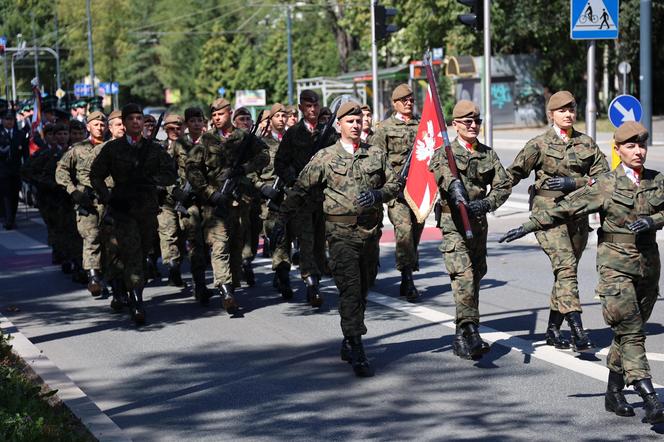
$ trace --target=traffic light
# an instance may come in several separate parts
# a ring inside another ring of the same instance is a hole
[[[387,39],[389,35],[397,31],[398,29],[397,25],[387,23],[390,19],[396,15],[398,11],[394,8],[387,8],[376,3],[375,6],[375,33],[377,41]]]
[[[460,3],[471,8],[470,13],[460,14],[458,16],[458,20],[465,25],[466,25],[477,31],[483,31],[484,0],[456,0]]]

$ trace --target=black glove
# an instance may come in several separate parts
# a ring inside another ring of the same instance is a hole
[[[224,195],[219,191],[215,191],[209,198],[210,203],[211,203],[216,206],[218,206],[224,203],[227,199],[225,195]]]
[[[71,193],[71,197],[74,202],[80,206],[89,209],[94,207],[92,199],[84,192],[77,190]]]
[[[566,192],[570,192],[576,190],[577,187],[575,179],[570,177],[554,177],[546,180],[544,183],[548,190],[552,190]]]
[[[513,229],[510,230],[504,235],[499,239],[499,243],[508,242],[510,242],[515,240],[524,236],[529,232],[526,231],[523,226],[520,226],[520,227]]]
[[[374,206],[374,205],[382,203],[382,192],[378,190],[370,190],[368,191],[361,192],[357,198],[357,202],[360,207],[366,208]]]
[[[188,198],[189,196],[190,195],[178,186],[175,186],[172,191],[172,195],[173,199],[179,202],[184,203]]]
[[[276,199],[279,195],[280,192],[272,186],[268,185],[263,185],[261,188],[261,192],[262,196],[266,199]]]
[[[283,220],[279,219],[274,224],[271,230],[269,237],[269,241],[272,247],[276,247],[283,239],[285,234],[285,224]]]
[[[642,233],[656,228],[654,220],[651,217],[647,216],[646,217],[640,218],[635,221],[631,223],[627,226],[629,230],[635,233]]]
[[[456,206],[460,203],[468,207],[468,196],[465,188],[462,182],[458,179],[454,179],[450,184],[448,188],[448,193],[453,204]]]
[[[491,210],[490,203],[485,199],[470,201],[468,205],[468,209],[474,217],[481,217]]]

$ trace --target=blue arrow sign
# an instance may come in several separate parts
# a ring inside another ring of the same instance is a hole
[[[92,86],[89,84],[79,83],[75,83],[74,86],[74,94],[79,97],[89,97],[93,95],[92,92]]]
[[[571,0],[570,17],[571,39],[575,40],[592,39],[590,40],[605,39],[617,39],[619,32],[619,0]]]
[[[610,104],[608,110],[608,115],[612,124],[617,128],[625,122],[630,121],[640,121],[642,116],[642,108],[638,99],[630,95],[619,95]]]

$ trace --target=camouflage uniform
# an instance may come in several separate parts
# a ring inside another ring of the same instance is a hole
[[[238,195],[229,198],[228,202],[218,209],[209,198],[221,189],[225,180],[221,177],[231,170],[239,160],[244,174],[248,174],[265,166],[269,160],[268,154],[264,144],[256,137],[240,129],[236,129],[224,140],[217,133],[207,132],[201,136],[200,143],[192,148],[186,159],[186,178],[191,184],[201,203],[203,226],[206,239],[212,249],[212,265],[214,277],[214,285],[218,287],[233,283],[233,269],[238,266],[232,262],[232,242],[238,236],[239,210],[239,199],[243,199],[252,186],[251,182],[244,176],[238,176],[237,181]],[[234,255],[233,259],[239,261],[242,257]],[[242,237],[239,244],[243,244]]]
[[[126,136],[106,143],[92,163],[90,174],[90,182],[102,201],[109,205],[110,214],[115,221],[115,231],[121,259],[124,266],[124,281],[127,289],[142,289],[145,283],[145,271],[146,259],[153,246],[153,236],[157,229],[158,197],[157,186],[168,186],[174,184],[177,177],[172,160],[157,143],[143,138],[132,146]],[[105,181],[108,176],[112,176],[114,187],[110,193]]]
[[[380,189],[383,201],[389,201],[397,195],[401,187],[400,181],[390,166],[384,151],[361,143],[353,156],[338,142],[317,153],[303,170],[283,205],[283,210],[289,214],[295,214],[297,209],[309,203],[310,193],[322,188],[324,197],[323,208],[326,219],[326,234],[330,252],[330,268],[340,295],[339,310],[343,335],[348,337],[365,335],[367,331],[364,321],[370,267],[375,264],[367,261],[368,251],[378,246],[381,210],[377,205],[367,208],[358,207],[356,199],[361,192],[373,189]]]
[[[300,271],[303,279],[311,276],[320,277],[325,264],[325,221],[323,216],[322,199],[320,192],[312,191],[309,195],[310,200],[292,219],[293,224],[297,229],[295,233],[300,242]],[[316,152],[314,150],[318,142],[323,126],[319,125],[311,133],[307,127],[303,119],[287,130],[281,141],[274,160],[274,171],[287,186],[291,186],[305,166]],[[332,131],[321,145],[324,147],[329,146],[336,141],[336,132]]]
[[[642,171],[640,184],[636,186],[626,175],[621,164],[613,171],[602,175],[581,190],[568,196],[552,208],[533,213],[530,221],[524,225],[526,231],[544,229],[563,224],[572,216],[585,216],[591,213],[599,212],[602,222],[598,237],[597,260],[599,280],[596,292],[601,298],[604,320],[613,330],[614,336],[607,360],[607,366],[613,372],[622,373],[628,386],[635,381],[650,378],[650,368],[646,357],[644,327],[651,314],[659,293],[660,258],[654,230],[636,235],[625,226],[641,217],[650,216],[659,230],[664,226],[664,175],[656,171],[646,169]]]
[[[553,207],[565,194],[560,191],[549,191],[544,183],[547,179],[555,177],[574,177],[578,189],[593,178],[609,170],[607,160],[595,142],[586,135],[574,130],[569,138],[568,142],[563,141],[551,127],[543,134],[529,141],[516,157],[513,163],[507,170],[512,179],[512,186],[516,186],[519,181],[529,176],[531,171],[535,171],[535,182],[532,189],[532,215]],[[536,234],[538,242],[551,261],[555,281],[551,292],[550,309],[564,314],[582,311],[579,298],[577,275],[578,262],[587,243],[589,228],[587,216],[572,216],[564,224]]]
[[[454,179],[450,171],[444,147],[436,150],[430,162],[429,169],[433,172],[440,190],[442,211],[438,226],[441,230],[443,237],[440,249],[443,253],[445,265],[450,277],[456,305],[456,323],[459,327],[468,322],[479,324],[479,292],[480,282],[487,271],[486,257],[487,253],[486,245],[488,226],[486,216],[476,217],[468,213],[473,235],[473,239],[465,239],[464,230],[458,211],[447,197],[447,190]],[[506,201],[511,191],[510,180],[495,151],[491,148],[478,142],[471,152],[460,144],[458,140],[454,140],[451,145],[460,178],[467,192],[470,201],[484,199],[489,202],[490,211],[494,211]],[[488,185],[492,189],[487,193]]]
[[[425,223],[418,223],[416,217],[404,199],[398,198],[388,203],[388,216],[394,227],[396,244],[396,265],[398,270],[418,270],[418,254],[417,250],[423,229]],[[409,154],[413,147],[419,124],[419,119],[413,118],[407,122],[402,121],[394,115],[379,124],[373,137],[373,145],[386,153],[389,162],[396,174],[401,175]]]
[[[161,191],[159,213],[157,217],[158,223],[158,231],[162,260],[166,264],[179,264],[182,260],[181,255],[185,245],[180,222],[180,217],[175,208],[176,202],[172,197],[173,186]],[[178,174],[181,179],[180,164],[184,165],[184,158],[180,158],[181,156],[186,157],[186,153],[178,141],[174,141],[166,140],[165,150],[173,160],[178,168]],[[179,179],[178,185],[182,183]]]

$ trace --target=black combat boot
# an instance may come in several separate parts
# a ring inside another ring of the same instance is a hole
[[[63,260],[61,266],[61,271],[65,274],[71,274],[74,272],[75,268],[75,263],[71,260]]]
[[[407,301],[411,302],[415,302],[419,297],[419,293],[417,289],[414,284],[412,270],[407,268],[407,269],[402,270],[401,274],[400,295],[406,297]]]
[[[144,288],[141,287],[130,290],[130,297],[129,299],[131,316],[133,320],[137,325],[141,325],[145,323],[146,314],[143,305],[143,289]]]
[[[238,306],[234,298],[234,289],[232,284],[222,284],[220,288],[220,294],[222,297],[222,304],[223,308],[227,311],[227,313],[232,315],[237,312]]]
[[[145,277],[146,281],[149,281],[159,279],[161,275],[158,270],[156,263],[152,257],[148,256],[145,260]]]
[[[633,407],[627,402],[623,392],[625,385],[623,375],[614,371],[610,371],[609,374],[607,387],[607,391],[605,395],[605,407],[606,411],[614,412],[617,415],[626,417],[635,415]]]
[[[468,343],[463,329],[457,325],[455,337],[453,343],[453,353],[462,359],[472,359],[472,357]]]
[[[340,356],[341,360],[346,362],[351,363],[352,359],[352,348],[348,340],[348,338],[344,337],[341,344],[340,352]]]
[[[562,324],[565,316],[558,311],[550,310],[550,314],[546,334],[545,333],[546,340],[546,344],[554,347],[560,349],[569,349],[570,345],[569,341],[563,338],[560,332],[560,328]]]
[[[644,379],[634,382],[634,389],[642,396],[644,403],[644,407],[646,412],[645,417],[646,422],[653,424],[664,423],[664,405],[660,402],[650,379]]]
[[[80,284],[87,285],[89,281],[88,275],[86,271],[82,267],[81,260],[75,259],[71,261],[73,265],[72,276],[72,281]]]
[[[490,345],[484,341],[482,339],[479,333],[479,327],[474,323],[470,322],[463,325],[462,328],[464,331],[470,352],[473,359],[478,359],[490,351]]]
[[[178,287],[184,287],[184,283],[182,279],[180,267],[180,262],[171,261],[169,264],[169,268],[168,285]]]
[[[320,293],[319,288],[319,277],[312,275],[305,278],[305,283],[307,287],[307,301],[311,306],[317,308],[323,305],[323,299]]]
[[[262,236],[263,242],[262,258],[268,258],[272,256],[271,246],[270,243],[269,239],[265,236],[264,235]]]
[[[293,299],[293,291],[290,284],[290,280],[289,276],[290,270],[287,266],[281,265],[276,268],[275,275],[277,283],[277,287],[280,292],[283,299],[288,300]]]
[[[201,305],[208,305],[211,294],[206,285],[205,275],[205,271],[197,271],[192,273],[193,286],[195,299],[198,300]]]
[[[100,274],[99,270],[89,269],[87,272],[87,278],[88,282],[87,287],[92,296],[101,296],[104,288],[102,283]]]
[[[583,328],[580,312],[570,312],[565,315],[565,318],[570,326],[571,334],[571,341],[573,350],[577,352],[592,352],[595,346]]]
[[[242,270],[244,279],[249,287],[254,287],[256,283],[251,260],[246,258],[242,260]]]
[[[350,357],[350,363],[357,377],[370,377],[374,376],[374,371],[369,362],[365,354],[362,342],[360,336],[353,336],[345,338],[347,341],[351,348]]]
[[[110,280],[112,295],[112,299],[110,305],[114,312],[121,312],[126,305],[127,305],[126,292],[123,285],[121,280],[117,279]]]

